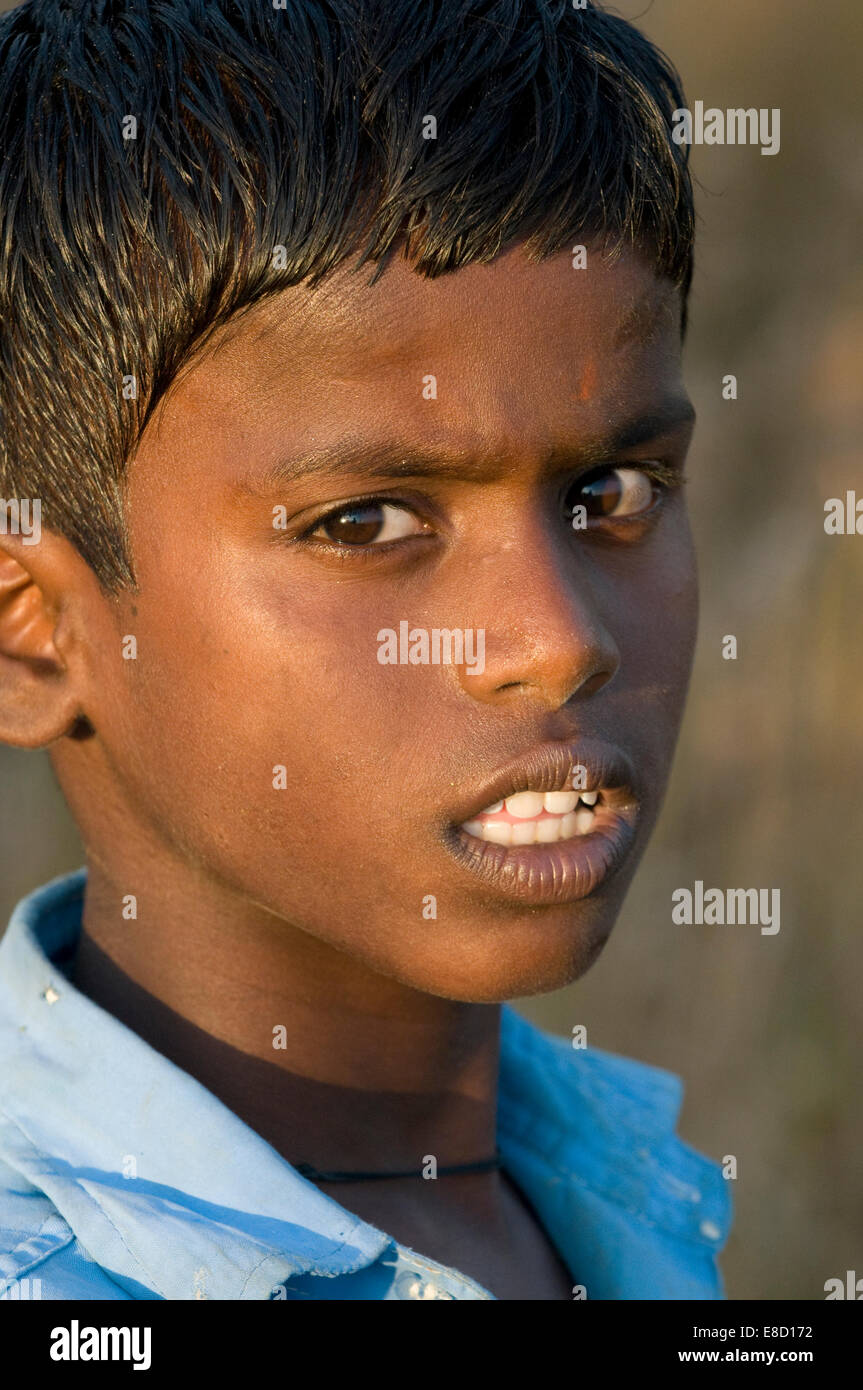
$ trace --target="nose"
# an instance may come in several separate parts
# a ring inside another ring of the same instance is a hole
[[[612,680],[620,665],[620,651],[601,614],[602,576],[580,550],[579,542],[552,535],[550,525],[539,525],[522,531],[518,541],[506,540],[495,552],[485,551],[470,572],[471,611],[484,647],[484,663],[459,667],[459,678],[464,689],[480,702],[500,705],[527,699],[553,712],[575,697],[592,695]]]

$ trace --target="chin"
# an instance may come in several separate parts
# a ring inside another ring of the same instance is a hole
[[[414,958],[409,971],[395,970],[391,973],[403,983],[425,993],[460,1002],[496,1004],[555,991],[570,985],[583,976],[596,961],[611,933],[615,920],[602,913],[598,921],[560,923],[538,913],[526,923],[499,923],[493,941],[470,942],[467,931],[456,949],[446,948],[427,961],[420,973]]]

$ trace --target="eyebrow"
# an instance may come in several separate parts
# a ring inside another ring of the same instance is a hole
[[[467,481],[486,481],[499,470],[503,457],[503,450],[466,450],[394,440],[376,441],[348,437],[334,445],[326,445],[279,460],[258,480],[258,486],[269,489],[297,482],[308,477],[344,471],[381,479],[451,475]],[[694,423],[697,414],[687,396],[623,423],[603,437],[587,438],[577,443],[552,446],[543,453],[540,460],[544,471],[562,471],[569,467],[598,465],[621,452],[650,442]]]
[[[682,314],[678,295],[673,300],[664,295],[658,296],[649,294],[639,299],[625,314],[616,329],[614,341],[615,347],[621,347],[630,342],[637,340],[646,346],[655,341],[664,327]]]

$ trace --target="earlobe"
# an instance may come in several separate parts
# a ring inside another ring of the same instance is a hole
[[[0,550],[0,741],[24,748],[40,748],[69,733],[79,723],[82,713],[75,699],[66,665],[56,645],[57,617],[30,564],[31,556],[4,538],[4,545]]]

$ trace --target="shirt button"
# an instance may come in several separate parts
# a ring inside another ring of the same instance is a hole
[[[43,992],[42,996],[49,1005],[56,1003],[60,997],[59,993],[50,984]]]
[[[431,1281],[424,1280],[415,1272],[405,1271],[397,1277],[395,1284],[397,1296],[400,1300],[419,1300],[423,1301],[440,1299],[447,1300],[453,1300],[453,1296],[440,1288]]]
[[[700,1232],[706,1238],[712,1240],[718,1240],[721,1235],[721,1230],[715,1223],[709,1220],[703,1220],[700,1225]]]

